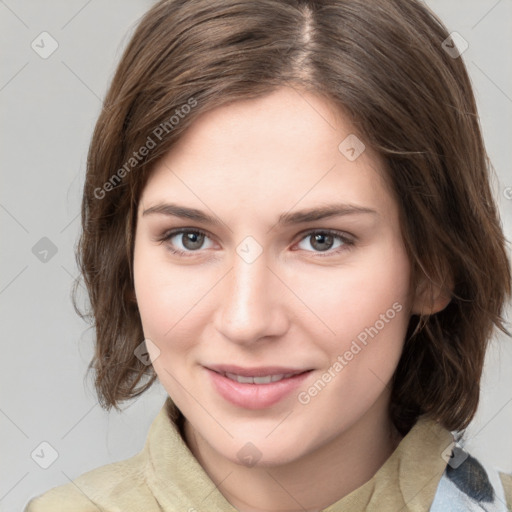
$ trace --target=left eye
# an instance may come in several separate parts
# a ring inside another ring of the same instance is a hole
[[[337,249],[345,245],[350,245],[350,241],[339,234],[323,231],[319,231],[317,232],[309,233],[299,242],[298,247],[303,250],[310,251],[309,247],[313,248],[314,252],[326,252],[332,249]]]

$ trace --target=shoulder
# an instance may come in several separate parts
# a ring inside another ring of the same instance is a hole
[[[500,472],[499,475],[503,486],[508,508],[512,511],[512,474],[509,474]]]
[[[69,483],[52,489],[41,495],[31,499],[24,510],[24,512],[68,512],[72,510],[76,512],[97,512],[98,508],[86,495],[81,493],[72,483]]]
[[[460,447],[455,445],[452,449],[448,463],[438,485],[430,510],[432,512],[443,512],[447,510],[460,511],[469,511],[485,510],[491,512],[506,512],[511,510],[512,494],[512,476],[500,472],[488,464],[479,460]]]
[[[132,458],[99,467],[80,476],[71,482],[51,489],[43,494],[33,498],[26,506],[24,512],[92,512],[116,510],[143,510],[147,512],[158,510],[155,499],[146,484],[144,476],[145,460],[144,452],[140,452]]]

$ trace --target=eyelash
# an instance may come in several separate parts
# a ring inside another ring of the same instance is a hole
[[[307,238],[317,234],[329,235],[341,241],[343,245],[335,250],[319,251],[305,251],[314,253],[316,257],[327,257],[347,251],[352,249],[355,244],[355,240],[347,236],[342,232],[329,229],[315,229],[301,233],[301,237],[297,243],[298,243]],[[206,237],[211,238],[206,232],[199,229],[191,228],[181,228],[165,232],[162,236],[157,239],[160,243],[166,242],[178,234],[191,233],[205,236]],[[168,250],[172,253],[182,257],[192,257],[202,249],[194,251],[183,251],[173,248],[169,243],[167,246]]]

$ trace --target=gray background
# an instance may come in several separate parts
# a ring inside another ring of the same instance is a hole
[[[79,229],[79,211],[87,148],[103,97],[121,53],[139,17],[154,3],[149,0],[50,0],[0,0],[2,62],[0,78],[0,97],[2,112],[0,212],[1,234],[0,313],[1,317],[3,362],[1,374],[0,427],[1,436],[0,511],[20,511],[30,498],[99,466],[132,456],[142,448],[150,425],[167,395],[159,384],[125,409],[124,413],[105,413],[97,403],[91,380],[85,380],[85,371],[93,350],[92,330],[75,314],[70,299],[70,287],[77,272],[73,252]],[[508,240],[512,237],[512,178],[510,152],[512,136],[512,0],[431,0],[427,2],[442,18],[450,31],[458,31],[470,45],[463,55],[475,87],[486,144],[497,173],[494,186]],[[500,335],[489,353],[484,376],[482,403],[469,431],[469,449],[493,465],[512,473],[512,341]],[[47,470],[40,467],[30,455],[45,440],[58,452],[58,458]],[[30,45],[45,30],[58,42],[58,49],[45,60]],[[38,251],[50,247],[44,262]]]

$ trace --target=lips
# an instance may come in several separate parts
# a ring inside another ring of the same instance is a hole
[[[250,377],[238,375],[233,373],[225,373],[221,375],[223,375],[231,380],[239,383],[250,384],[269,384],[273,382],[278,382],[286,378],[292,377],[297,374],[289,373],[291,374],[276,374],[265,376]]]
[[[221,397],[235,406],[252,410],[268,408],[276,404],[288,396],[309,377],[313,370],[272,366],[253,368],[246,368],[230,365],[213,365],[205,368],[213,387]]]
[[[303,368],[301,369],[288,367],[274,366],[270,366],[249,368],[232,365],[209,365],[207,368],[223,375],[230,374],[245,377],[262,377],[282,375],[291,376],[299,374],[310,370],[310,368]]]

